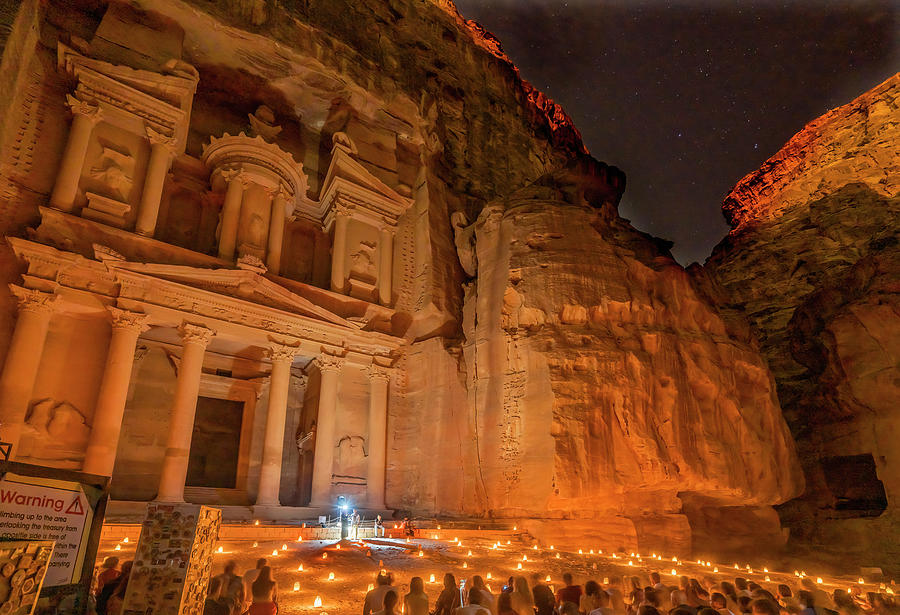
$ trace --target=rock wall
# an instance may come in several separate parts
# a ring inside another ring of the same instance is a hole
[[[900,75],[896,75],[862,96],[808,124],[758,170],[743,178],[726,198],[722,208],[733,229],[708,260],[697,278],[709,277],[707,287],[725,314],[748,319],[776,381],[780,403],[797,442],[807,481],[806,493],[779,509],[784,522],[790,527],[792,546],[875,564],[898,562],[900,467],[896,444],[900,430],[897,402],[900,397],[900,259],[897,254],[900,202]]]
[[[608,520],[624,517],[632,522],[640,549],[690,546],[689,519],[701,523],[705,510],[729,505],[747,512],[786,501],[803,491],[803,480],[791,438],[780,412],[771,375],[755,349],[729,335],[723,319],[695,290],[685,271],[655,242],[618,217],[615,207],[619,195],[608,187],[607,168],[597,164],[551,175],[486,207],[471,230],[470,255],[465,254],[467,228],[459,230],[464,261],[476,261],[475,278],[467,288],[464,350],[469,405],[475,425],[477,512],[494,516]]]

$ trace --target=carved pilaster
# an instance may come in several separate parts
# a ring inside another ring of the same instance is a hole
[[[48,314],[52,312],[59,297],[54,294],[10,284],[9,287],[11,291],[17,298],[18,308],[19,312],[27,312],[43,314]]]
[[[78,98],[74,95],[68,94],[66,103],[72,114],[77,117],[82,117],[92,124],[96,124],[103,119],[103,114],[102,110],[97,103],[83,100]]]
[[[331,355],[323,354],[318,356],[315,360],[316,365],[321,372],[326,372],[339,373],[342,369],[346,361],[343,357],[339,357]]]
[[[267,353],[270,359],[274,362],[292,362],[294,358],[299,352],[299,347],[272,342],[267,350]]]
[[[381,381],[386,382],[390,381],[392,370],[389,368],[373,364],[367,367],[365,371],[367,376],[370,381]]]
[[[107,308],[110,313],[112,326],[115,329],[121,329],[137,331],[139,333],[145,331],[150,327],[147,323],[149,316],[143,313],[133,312],[110,306]]]
[[[213,330],[203,326],[184,322],[178,328],[178,332],[182,339],[184,344],[195,344],[203,346],[204,348],[208,345],[215,333]]]

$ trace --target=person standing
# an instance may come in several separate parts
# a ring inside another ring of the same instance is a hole
[[[531,615],[534,610],[534,599],[525,577],[520,576],[515,578],[514,589],[510,596],[512,609],[521,615]]]
[[[220,580],[221,584],[220,595],[220,602],[231,602],[231,609],[236,610],[241,608],[244,596],[243,583],[242,578],[234,573],[237,563],[233,560],[229,560],[225,565],[223,573],[215,578]]]
[[[581,585],[574,585],[573,577],[571,573],[567,572],[563,574],[564,587],[559,589],[556,594],[557,606],[560,607],[565,602],[570,602],[576,605],[576,606],[580,604],[580,600],[583,593]]]
[[[249,610],[252,599],[252,585],[257,579],[260,573],[260,570],[267,565],[267,560],[264,558],[259,558],[256,563],[256,567],[244,573],[242,580],[242,594],[243,596],[241,608],[241,613],[245,613]]]

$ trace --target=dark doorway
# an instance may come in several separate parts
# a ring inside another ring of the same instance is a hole
[[[822,459],[821,463],[827,485],[835,499],[834,510],[843,511],[845,516],[867,517],[880,515],[887,507],[887,499],[883,484],[877,477],[875,461],[871,454],[831,457]]]
[[[188,487],[236,488],[238,461],[244,402],[204,397],[198,397],[192,437],[186,483]]]

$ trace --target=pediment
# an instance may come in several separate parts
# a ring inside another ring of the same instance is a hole
[[[354,189],[367,192],[370,196],[382,201],[387,201],[400,211],[405,210],[411,202],[408,198],[403,196],[373,175],[359,162],[355,159],[348,148],[336,145],[333,150],[332,157],[323,185],[321,200],[324,202],[335,187],[341,185],[350,186]]]
[[[326,322],[354,330],[360,329],[360,325],[347,320],[295,293],[254,271],[238,269],[211,269],[179,265],[136,263],[122,261],[106,263],[110,268],[117,272],[126,273],[171,282],[201,291],[231,298]]]

